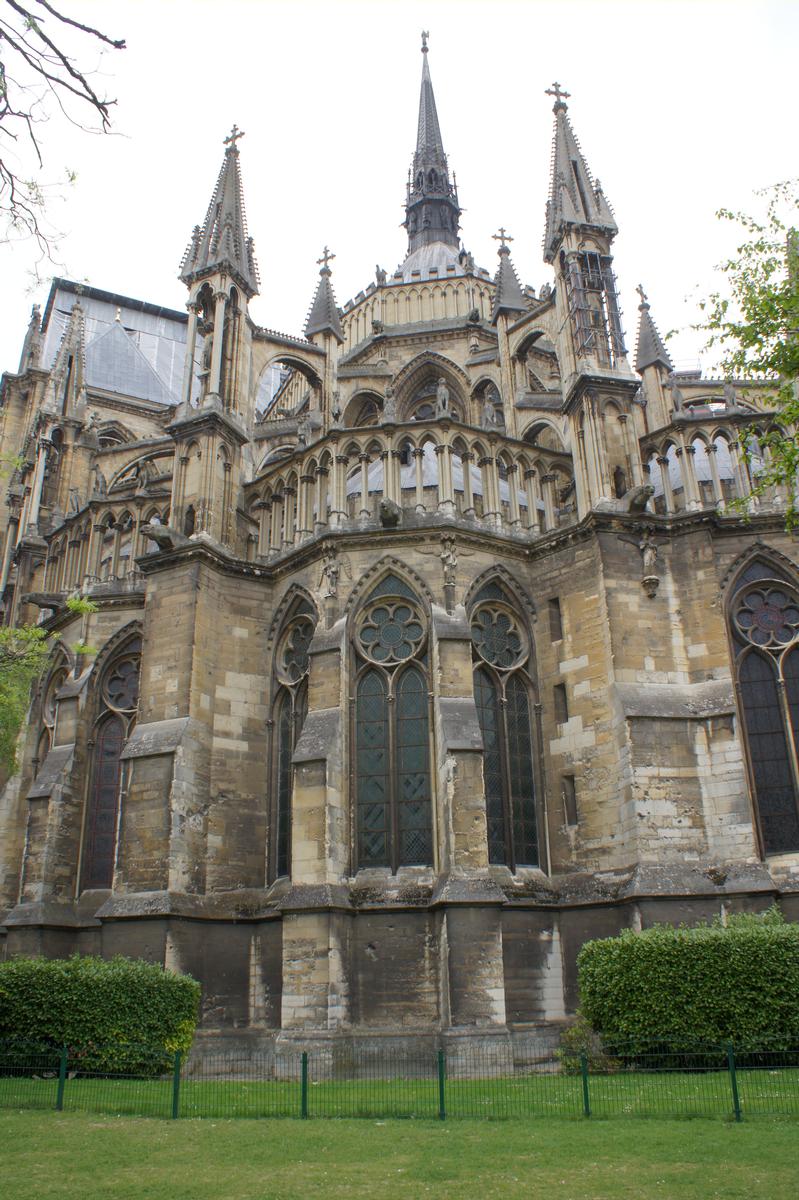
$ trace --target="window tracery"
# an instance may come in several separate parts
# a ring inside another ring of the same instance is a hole
[[[495,581],[482,588],[475,599],[470,620],[474,670],[474,693],[484,745],[483,758],[489,861],[511,867],[539,865],[536,773],[532,701],[533,689],[530,671],[530,643],[528,633],[504,591]]]
[[[799,851],[799,762],[796,755],[799,736],[799,590],[776,566],[757,559],[740,575],[730,610],[731,634],[735,652],[736,680],[748,755],[753,794],[763,850],[766,855]]]
[[[357,867],[389,867],[394,873],[402,866],[431,864],[433,859],[432,784],[430,767],[428,626],[424,612],[412,589],[395,575],[388,575],[370,592],[357,619],[353,636],[355,654],[354,763]]]
[[[294,607],[285,623],[277,644],[274,670],[276,687],[273,710],[273,780],[272,835],[270,841],[270,877],[277,878],[290,874],[291,858],[291,807],[294,751],[307,715],[308,703],[307,681],[310,664],[309,651],[315,628],[315,615],[309,601],[301,600]]]
[[[99,686],[99,714],[95,727],[93,756],[86,819],[81,877],[81,890],[111,887],[116,848],[122,749],[136,721],[139,691],[141,640],[137,637],[127,643],[104,669]]]

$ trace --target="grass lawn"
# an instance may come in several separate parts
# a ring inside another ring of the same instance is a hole
[[[382,1200],[519,1200],[537,1195],[574,1200],[748,1200],[795,1200],[799,1186],[796,1122],[764,1119],[738,1125],[717,1120],[581,1121],[554,1119],[494,1122],[370,1121],[162,1121],[69,1113],[1,1112],[2,1194],[10,1200],[95,1200],[303,1200],[378,1197]]]

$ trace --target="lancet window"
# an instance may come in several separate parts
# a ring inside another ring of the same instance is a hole
[[[108,664],[101,675],[99,687],[99,715],[95,724],[93,758],[86,815],[81,880],[82,889],[109,888],[112,882],[116,848],[122,749],[135,723],[138,705],[141,645],[140,638],[133,638]]]
[[[799,744],[799,590],[787,575],[771,564],[757,559],[739,576],[730,611],[731,636],[735,654],[736,681],[755,808],[763,851],[767,855],[799,851],[799,762],[796,755]]]
[[[270,878],[290,875],[291,861],[291,807],[294,751],[308,710],[308,694],[309,650],[315,627],[315,616],[311,603],[301,599],[290,612],[279,638],[275,660],[275,691],[273,709],[272,794],[270,853]]]
[[[432,788],[430,757],[430,721],[428,623],[420,602],[410,587],[396,575],[388,575],[370,592],[355,621],[354,756],[357,867],[388,867],[395,873],[400,866],[429,865],[433,861]]]
[[[481,589],[476,598],[470,615],[475,699],[484,743],[483,762],[488,839],[489,861],[510,867],[539,866],[535,737],[533,718],[534,701],[529,634],[513,603],[498,583],[492,582]]]

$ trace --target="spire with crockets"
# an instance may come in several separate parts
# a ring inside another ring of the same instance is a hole
[[[498,233],[492,237],[500,243],[498,250],[499,264],[495,279],[495,291],[492,309],[492,323],[496,324],[499,314],[513,316],[523,312],[529,307],[512,263],[508,243],[513,239],[502,226]]]
[[[409,236],[409,253],[432,242],[441,242],[457,248],[460,212],[456,187],[450,180],[447,160],[443,145],[428,62],[428,33],[422,32],[423,65],[416,148],[407,187],[405,226]]]
[[[325,246],[322,256],[317,261],[320,266],[320,277],[316,292],[305,324],[305,335],[309,338],[318,333],[331,333],[340,343],[344,340],[337,306],[331,282],[331,270],[328,263],[336,256]]]
[[[219,271],[227,272],[237,283],[249,299],[259,291],[259,279],[252,238],[248,237],[237,143],[244,134],[234,125],[230,135],[225,140],[225,154],[214,192],[203,225],[195,227],[180,268],[180,279],[188,285],[199,279]]]
[[[594,181],[568,117],[568,111],[565,101],[570,95],[556,83],[545,93],[555,97],[554,111],[555,123],[552,149],[550,198],[547,203],[544,255],[547,262],[553,261],[565,231],[568,227],[592,228],[603,233],[610,241],[618,230],[612,211],[603,194],[599,181]]]
[[[639,311],[640,315],[639,322],[635,366],[637,371],[642,372],[649,366],[660,364],[668,371],[674,370],[672,361],[650,312],[650,304],[641,284],[639,284],[637,290],[640,298]]]

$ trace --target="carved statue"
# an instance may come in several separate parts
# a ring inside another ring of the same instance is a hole
[[[102,472],[96,464],[93,468],[93,479],[92,488],[93,494],[100,496],[107,496],[107,482]]]
[[[331,551],[327,556],[324,563],[320,584],[321,592],[324,599],[337,597],[338,581],[339,581],[340,569],[335,555],[335,551]]]
[[[437,385],[436,395],[435,416],[436,419],[447,417],[451,415],[449,408],[450,392],[443,377],[439,377]]]
[[[684,402],[682,393],[677,385],[674,375],[670,374],[668,380],[668,385],[670,390],[673,410],[676,412],[682,411]]]
[[[444,586],[454,586],[456,582],[456,575],[458,562],[454,538],[442,537],[440,555],[444,576]]]
[[[648,502],[654,494],[655,489],[651,484],[637,486],[630,489],[626,492],[622,498],[622,510],[633,513],[645,512]]]
[[[651,530],[647,530],[637,545],[642,555],[642,564],[644,576],[655,574],[658,558],[658,544]]]
[[[152,522],[141,526],[141,534],[146,538],[155,542],[160,550],[168,550],[187,543],[188,539],[176,530],[166,525]]]
[[[397,421],[397,411],[396,400],[392,387],[387,387],[385,395],[382,413],[382,418],[384,422]]]
[[[379,286],[385,285],[387,280],[387,274],[385,269],[384,269],[378,264],[375,268],[376,281]]]
[[[400,523],[402,515],[402,509],[393,501],[384,497],[380,502],[379,513],[381,524],[386,528],[396,528]]]
[[[481,414],[481,426],[485,429],[491,429],[499,427],[500,423],[494,395],[487,389],[483,396],[483,402]]]

